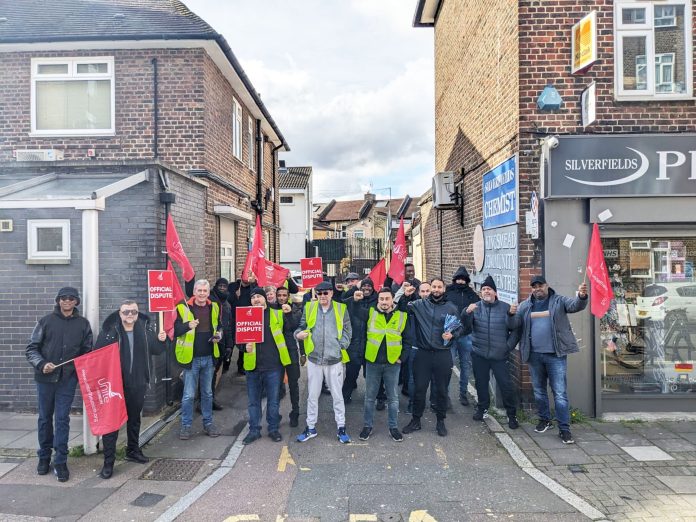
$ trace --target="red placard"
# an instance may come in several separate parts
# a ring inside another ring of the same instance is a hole
[[[322,258],[318,257],[312,258],[304,258],[300,259],[301,274],[302,280],[302,286],[305,288],[314,288],[323,281]]]
[[[236,307],[235,340],[236,344],[254,343],[261,343],[264,339],[264,308],[259,306],[250,306],[246,307]]]
[[[175,307],[173,273],[168,270],[148,270],[148,299],[150,312],[159,312],[172,311]]]

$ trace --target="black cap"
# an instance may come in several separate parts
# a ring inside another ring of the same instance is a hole
[[[369,286],[373,288],[374,290],[374,283],[371,278],[367,277],[361,281],[361,287],[364,286]]]
[[[357,273],[353,272],[349,272],[346,276],[344,281],[359,280],[360,278],[360,277]]]
[[[80,300],[79,293],[76,288],[72,287],[62,287],[56,295],[55,302],[58,303],[61,297],[75,297],[78,306],[80,304]]]
[[[264,297],[264,299],[268,299],[265,291],[262,287],[255,287],[251,289],[250,293],[250,297],[256,295],[260,295]]]
[[[315,290],[318,291],[333,290],[333,288],[330,282],[324,281],[316,285]]]
[[[547,284],[547,282],[545,278],[541,275],[537,275],[532,277],[530,282],[530,286],[532,286],[535,284]]]
[[[481,288],[486,287],[490,287],[493,291],[497,292],[497,288],[493,278],[491,275],[488,275],[486,279],[484,281],[481,286]]]

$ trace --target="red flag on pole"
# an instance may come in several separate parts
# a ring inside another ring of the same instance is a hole
[[[290,272],[288,269],[269,260],[263,258],[265,276],[267,284],[278,288],[284,284]]]
[[[247,282],[250,271],[255,274],[259,286],[267,286],[267,280],[265,274],[265,264],[259,266],[259,259],[265,260],[265,250],[260,215],[257,215],[256,221],[255,232],[251,249],[247,254],[247,256],[241,277],[242,281]]]
[[[195,272],[185,253],[181,243],[171,215],[169,215],[167,220],[166,237],[166,248],[170,258],[181,267],[184,280],[187,281],[191,280],[194,276]]]
[[[597,317],[603,317],[606,313],[614,296],[611,286],[598,227],[597,223],[594,223],[593,228],[587,262],[587,273],[590,283],[590,294],[591,313]]]
[[[173,281],[174,299],[175,305],[185,300],[185,295],[182,290],[177,276],[170,261],[168,261],[167,270],[171,271],[173,275]],[[174,324],[178,313],[175,307],[175,309],[169,312],[164,312],[164,329],[171,341],[174,337]]]
[[[383,257],[372,269],[369,274],[368,277],[373,281],[374,285],[375,291],[379,291],[384,283],[386,276],[386,261]]]
[[[119,347],[118,343],[114,343],[105,347],[76,358],[74,362],[82,395],[86,407],[85,415],[87,415],[91,430],[94,435],[102,435],[119,430],[127,419],[127,414],[124,397]]]
[[[403,217],[401,217],[399,227],[393,249],[388,274],[396,284],[401,285],[405,279],[405,265],[407,254]]]

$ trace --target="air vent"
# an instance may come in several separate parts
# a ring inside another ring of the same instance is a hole
[[[63,160],[64,154],[62,150],[52,149],[29,149],[27,150],[16,150],[15,153],[16,161],[21,162],[50,161],[58,161]]]
[[[4,220],[0,220],[0,232],[12,232],[13,228],[13,221],[10,219],[2,219]]]

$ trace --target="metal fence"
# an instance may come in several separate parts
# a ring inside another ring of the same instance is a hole
[[[311,241],[306,243],[306,257],[322,257],[324,270],[329,276],[338,276],[339,282],[347,272],[355,272],[362,276],[367,274],[379,260],[383,254],[384,243],[382,239],[346,238],[342,239],[324,239]]]

